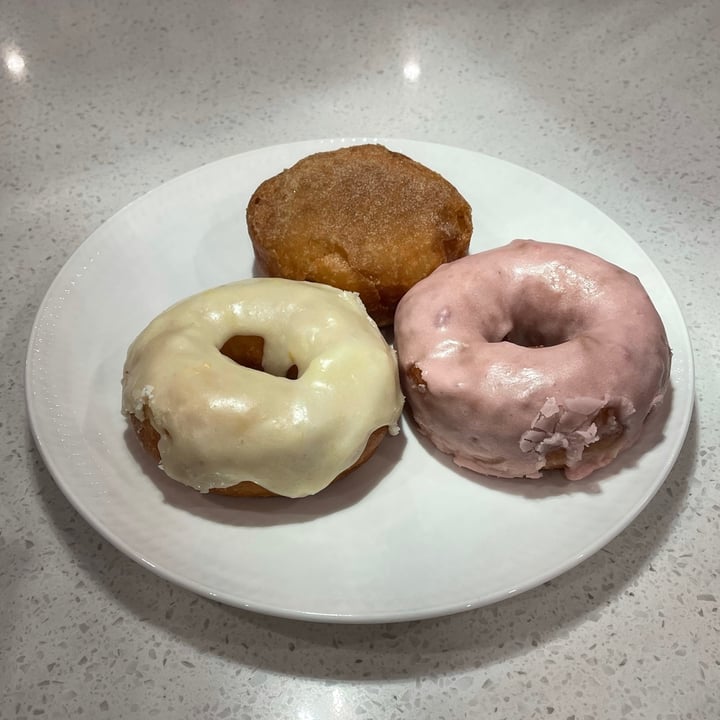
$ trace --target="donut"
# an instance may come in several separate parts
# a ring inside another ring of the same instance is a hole
[[[129,347],[122,377],[122,408],[143,447],[157,459],[168,476],[203,493],[239,495],[278,495],[294,498],[315,494],[369,459],[387,432],[396,435],[403,404],[395,355],[355,294],[320,284],[268,278],[253,278],[204,291],[177,303],[150,322]]]
[[[397,303],[409,288],[441,264],[466,255],[472,232],[471,208],[455,187],[437,173],[406,156],[379,145],[366,144],[313,154],[261,184],[251,196],[246,211],[247,227],[258,266],[269,276],[319,282],[358,293],[372,318],[380,327],[391,325]]]
[[[409,291],[398,306],[395,321],[395,342],[406,400],[417,427],[440,451],[452,455],[457,465],[482,474],[504,478],[539,478],[544,469],[563,469],[568,480],[579,480],[607,464],[638,441],[649,413],[662,402],[669,383],[671,353],[661,319],[637,277],[592,254],[570,246],[517,239],[506,246],[471,255],[439,268]]]

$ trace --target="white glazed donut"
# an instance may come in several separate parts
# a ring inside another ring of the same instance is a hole
[[[662,321],[637,277],[581,249],[518,239],[503,247],[473,255],[442,266],[412,288],[399,304],[395,320],[395,340],[406,399],[420,430],[442,451],[453,455],[458,466],[497,477],[540,477],[542,468],[564,468],[568,479],[580,479],[608,463],[638,440],[649,412],[661,402],[668,387],[671,355]]]
[[[143,445],[156,444],[162,468],[171,477],[202,492],[227,490],[230,495],[234,487],[253,485],[268,492],[251,493],[300,497],[316,493],[371,454],[387,427],[394,435],[403,403],[394,351],[389,347],[355,294],[318,284],[279,279],[255,278],[215,288],[181,301],[154,319],[129,347],[123,375],[122,411],[131,419]],[[225,349],[238,339],[260,340],[259,354],[254,368],[238,364]]]

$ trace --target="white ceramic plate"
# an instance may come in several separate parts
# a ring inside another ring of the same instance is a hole
[[[386,439],[373,459],[352,476],[305,500],[204,497],[166,478],[137,448],[120,413],[120,377],[127,346],[152,317],[174,302],[192,293],[253,274],[253,257],[244,219],[245,204],[258,184],[309,153],[361,141],[346,139],[290,144],[254,151],[209,164],[167,183],[123,209],[100,228],[75,252],[52,284],[36,317],[27,358],[27,402],[37,445],[62,491],[89,523],[120,550],[167,580],[226,603],[274,615],[327,621],[378,622],[437,616],[494,602],[537,585],[574,566],[607,543],[632,521],[663,483],[683,444],[693,405],[693,366],[688,334],[675,299],[656,267],[624,231],[585,201],[547,179],[503,161],[460,149],[411,141],[380,140],[389,147],[405,153],[441,173],[457,187],[473,207],[474,252],[522,237],[579,245],[639,275],[664,320],[674,353],[671,396],[650,422],[641,445],[589,480],[570,484],[553,477],[535,482],[498,481],[460,471],[416,436],[407,420],[399,437]]]

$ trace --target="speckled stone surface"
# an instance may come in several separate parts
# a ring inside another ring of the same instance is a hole
[[[720,228],[720,4],[707,0],[441,2],[177,2],[4,0],[0,13],[0,279],[2,448],[0,523],[0,718],[125,718],[180,717],[324,720],[331,718],[647,718],[671,720],[720,718],[720,503],[718,433],[720,414],[718,291]],[[392,136],[446,143],[499,156],[539,172],[582,195],[626,228],[662,270],[683,308],[694,344],[697,376],[696,407],[684,450],[664,486],[635,522],[600,553],[546,585],[491,607],[437,620],[372,627],[310,624],[255,615],[203,599],[150,574],[104,541],[68,504],[35,451],[24,409],[23,379],[25,352],[32,321],[47,287],[70,254],[108,216],[157,184],[197,165],[245,150],[292,140],[349,135]]]

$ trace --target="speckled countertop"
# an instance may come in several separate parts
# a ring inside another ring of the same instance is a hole
[[[262,2],[102,2],[4,0],[0,14],[0,253],[2,460],[0,519],[0,716],[4,718],[337,718],[619,718],[695,719],[720,717],[720,556],[718,288],[720,228],[720,5],[706,0],[652,0],[513,2]],[[595,556],[549,583],[502,603],[446,618],[388,625],[351,626],[312,624],[257,615],[200,598],[149,573],[102,539],[67,503],[35,450],[27,422],[23,388],[25,352],[34,315],[55,274],[84,239],[115,211],[163,181],[211,160],[259,147],[295,140],[349,135],[398,137],[446,143],[498,156],[541,173],[583,196],[623,226],[662,270],[685,314],[696,353],[696,406],[684,448],[665,485],[632,525]]]

